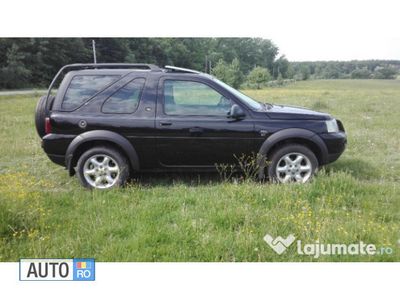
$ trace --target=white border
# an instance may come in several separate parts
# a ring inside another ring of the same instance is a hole
[[[223,36],[236,37],[245,36],[254,37],[279,38],[283,36],[296,38],[307,37],[320,38],[331,36],[357,39],[360,35],[371,38],[371,44],[377,37],[400,37],[398,26],[398,16],[400,9],[400,2],[396,0],[301,0],[248,0],[244,1],[212,0],[191,1],[177,0],[128,1],[120,0],[88,0],[84,1],[78,0],[61,1],[47,0],[3,0],[1,3],[0,36],[7,37],[21,36],[26,37],[51,37],[55,36],[68,37],[102,37],[106,36],[123,37],[198,37]]]
[[[399,263],[347,263],[343,264],[335,263],[96,263],[96,281],[88,282],[73,281],[35,282],[18,280],[18,263],[0,263],[0,271],[1,293],[2,297],[10,296],[14,299],[147,299],[252,299],[385,299],[395,299],[399,294],[398,285]]]
[[[300,44],[303,37],[316,39],[329,36],[342,36],[353,41],[361,36],[370,38],[373,44],[374,38],[391,37],[398,38],[400,34],[398,23],[399,1],[384,0],[374,1],[356,1],[342,0],[328,1],[306,0],[301,1],[277,0],[217,1],[213,0],[191,1],[178,0],[160,1],[129,1],[79,0],[59,1],[39,0],[33,1],[11,0],[1,2],[0,37],[91,37],[117,36],[126,37],[180,37],[243,36],[272,38],[279,46],[281,37],[292,37],[298,39]],[[18,282],[18,263],[0,263],[1,296],[16,299],[87,299],[106,298],[117,299],[121,298],[194,299],[288,299],[294,297],[298,299],[371,299],[394,298],[399,295],[398,283],[399,263],[372,264],[356,263],[335,264],[319,263],[310,264],[276,263],[197,264],[189,263],[96,263],[96,282]]]

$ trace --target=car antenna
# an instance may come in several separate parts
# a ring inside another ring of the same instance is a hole
[[[94,64],[97,64],[96,51],[96,45],[95,40],[92,40],[92,44],[93,56]]]

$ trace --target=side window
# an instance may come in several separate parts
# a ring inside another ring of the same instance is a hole
[[[102,108],[102,112],[107,113],[133,113],[137,109],[139,102],[142,90],[145,82],[145,78],[138,78],[130,82],[121,88],[105,101]]]
[[[232,101],[226,98],[209,86],[200,82],[177,80],[166,80],[164,83],[164,110],[167,115],[197,115],[220,116],[226,116],[232,105]]]
[[[120,77],[116,75],[78,75],[73,77],[71,81],[67,91],[63,99],[62,108],[68,110],[72,110],[78,107],[83,104],[87,100],[105,88],[113,82],[117,80]]]

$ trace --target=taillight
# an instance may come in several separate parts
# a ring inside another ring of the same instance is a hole
[[[47,117],[45,119],[45,133],[47,134],[51,133],[52,129],[50,121],[50,119],[51,118]]]

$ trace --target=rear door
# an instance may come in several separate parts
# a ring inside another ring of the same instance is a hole
[[[159,162],[163,167],[191,167],[195,166],[208,167],[223,163],[236,163],[235,156],[250,155],[253,148],[254,124],[248,114],[241,120],[234,120],[227,117],[231,107],[235,103],[223,89],[205,78],[172,75],[162,77],[159,83],[156,120],[156,149]]]

